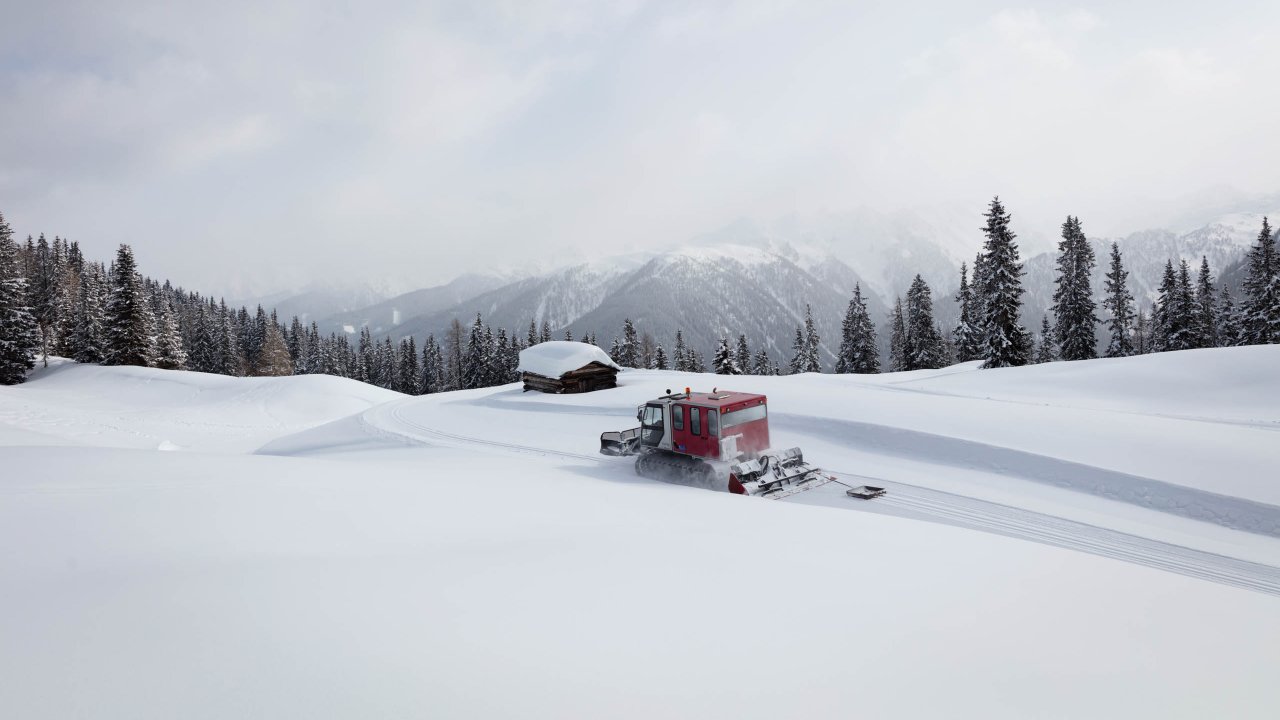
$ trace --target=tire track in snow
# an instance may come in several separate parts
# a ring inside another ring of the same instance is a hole
[[[952,525],[1065,548],[1240,588],[1280,596],[1280,567],[1234,558],[1007,505],[914,485],[835,470],[828,470],[849,483],[869,482],[886,487],[889,494],[872,501],[850,501],[849,510],[882,512]],[[370,427],[424,443],[468,447],[486,447],[504,451],[570,459],[615,466],[619,463],[599,455],[590,455],[458,434],[430,427],[405,416],[406,402],[395,402],[373,408],[364,415]],[[394,426],[380,420],[385,412]]]
[[[1280,568],[1264,564],[1200,550],[1003,504],[907,484],[832,470],[838,475],[880,484],[890,490],[886,495],[872,502],[879,506],[868,505],[867,509],[932,520],[1062,547],[1265,593],[1280,595]]]

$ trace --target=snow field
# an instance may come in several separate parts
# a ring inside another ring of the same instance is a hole
[[[1155,501],[1179,491],[1210,510],[1218,497],[1267,517],[1268,467],[1274,467],[1276,406],[1275,348],[1231,350],[978,373],[969,368],[876,377],[730,378],[626,370],[620,389],[579,396],[524,394],[512,386],[411,399],[334,378],[235,379],[156,370],[59,365],[0,392],[0,601],[0,707],[15,717],[791,717],[1272,717],[1280,702],[1280,573],[1278,538],[1188,516]],[[820,467],[888,479],[885,501],[854,502],[831,485],[775,503],[636,478],[628,460],[597,455],[599,432],[633,426],[635,404],[688,384],[768,393],[776,446],[800,445]],[[1216,363],[1243,368],[1196,397],[1166,390],[1191,386]],[[1193,484],[1177,453],[1218,469]],[[1095,492],[1099,477],[1105,490],[1142,486],[1149,495]],[[1191,447],[1201,430],[1218,441]]]

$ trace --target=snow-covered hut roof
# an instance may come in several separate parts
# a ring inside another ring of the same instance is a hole
[[[582,368],[593,362],[620,370],[621,368],[600,348],[592,344],[569,341],[548,341],[526,348],[519,353],[519,371],[532,373],[550,378],[558,378],[565,374]]]

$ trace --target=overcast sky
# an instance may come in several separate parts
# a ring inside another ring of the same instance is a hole
[[[632,3],[533,1],[440,3],[224,2],[0,2],[0,208],[18,233],[59,233],[104,258],[119,241],[133,243],[145,271],[216,292],[234,292],[238,283],[293,285],[306,278],[412,276],[426,286],[491,264],[517,265],[542,252],[573,258],[599,243],[621,250],[669,244],[745,218],[957,203],[974,206],[975,229],[985,200],[999,192],[1022,221],[1051,234],[1063,214],[1079,214],[1090,234],[1122,232],[1119,206],[1174,197],[1225,184],[1251,194],[1280,191],[1280,3],[1172,2],[1069,4],[804,2]]]

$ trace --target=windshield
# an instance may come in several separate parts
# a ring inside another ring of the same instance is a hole
[[[651,446],[656,446],[661,440],[663,436],[663,408],[659,405],[646,405],[642,417],[642,443]]]

